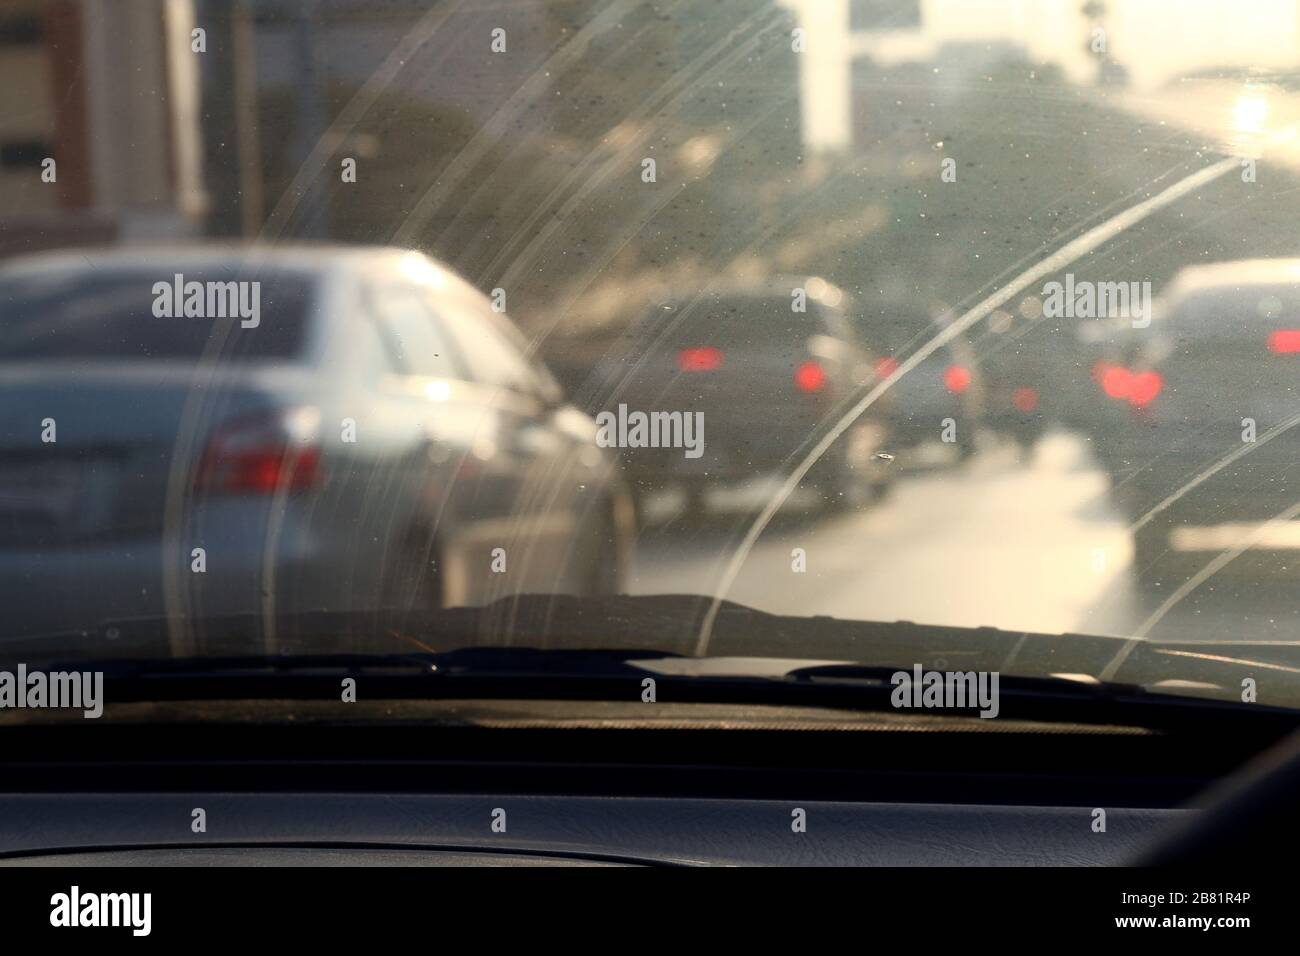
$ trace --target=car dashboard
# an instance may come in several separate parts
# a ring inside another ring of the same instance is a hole
[[[90,732],[70,721],[1,728],[0,862],[9,865],[357,865],[480,866],[534,864],[885,866],[1063,866],[1120,864],[1134,859],[1151,841],[1192,814],[1199,795],[1279,735],[1277,727],[1232,736],[1207,749],[1200,729],[1098,726],[944,716],[729,705],[662,704],[650,720],[635,703],[592,702],[576,715],[571,701],[370,701],[345,720],[310,701],[144,703],[121,708]]]

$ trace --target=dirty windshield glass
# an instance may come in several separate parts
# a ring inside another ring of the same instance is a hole
[[[1237,700],[1241,674],[1206,678],[1202,664],[1270,655],[1259,698],[1300,707],[1300,290],[1300,8],[1290,2],[1159,4],[1136,0],[569,0],[257,0],[88,4],[10,0],[0,12],[0,649],[4,662],[433,651],[462,646],[624,648],[913,666],[902,626],[943,627],[946,654],[978,651],[1010,673],[1052,673],[1015,638],[1051,634],[1071,673],[1121,681],[1143,648],[1172,647],[1157,675],[1187,695]],[[880,623],[867,637],[826,639],[825,619]]]

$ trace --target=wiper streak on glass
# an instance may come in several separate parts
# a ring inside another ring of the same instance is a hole
[[[1219,459],[1170,495],[1150,509],[1129,527],[1129,532],[1135,532],[1186,494],[1226,467],[1300,423],[1300,413],[1271,428],[1252,443],[1244,443],[1241,447]]]
[[[1300,516],[1300,500],[1259,526],[1234,548],[1224,550],[1178,588],[1143,623],[1100,673],[1100,679],[1104,681],[1112,677],[1140,640],[1144,640],[1150,632],[1172,609],[1197,588],[1250,548],[1251,544],[1262,537],[1272,527]]]
[[[1186,177],[1155,196],[1115,216],[1084,234],[1021,274],[1001,290],[988,297],[931,339],[929,343],[910,356],[884,381],[874,386],[817,444],[770,498],[729,561],[715,592],[697,638],[696,653],[703,656],[707,650],[717,610],[762,532],[814,465],[844,432],[895,383],[940,348],[967,331],[990,313],[1036,282],[1080,258],[1154,213],[1237,168],[1239,160],[1230,156]]]

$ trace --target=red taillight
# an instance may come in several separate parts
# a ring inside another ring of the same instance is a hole
[[[883,357],[876,362],[875,368],[875,372],[878,378],[885,379],[891,376],[897,371],[899,364],[893,357]]]
[[[678,366],[681,371],[688,372],[714,371],[722,367],[723,361],[723,353],[720,349],[709,347],[689,348],[681,350],[678,355]]]
[[[1163,390],[1163,379],[1160,374],[1152,370],[1136,373],[1124,367],[1101,363],[1094,367],[1094,374],[1106,396],[1112,399],[1128,402],[1132,407],[1140,409],[1149,405]]]
[[[820,365],[813,361],[809,361],[800,365],[796,370],[794,376],[795,385],[804,392],[813,393],[821,391],[824,387],[826,382],[826,375]]]
[[[281,491],[301,491],[316,484],[320,476],[319,413],[314,409],[301,408],[279,412],[255,414],[229,422],[214,432],[200,460],[195,485],[205,490],[231,494],[269,494]]]
[[[1145,371],[1131,377],[1128,401],[1135,408],[1144,408],[1152,402],[1160,393],[1163,387],[1163,379],[1156,371]]]
[[[1038,403],[1038,393],[1032,388],[1026,387],[1022,387],[1015,390],[1012,397],[1012,404],[1019,411],[1023,413],[1029,413],[1034,411]]]
[[[1128,400],[1131,391],[1133,375],[1128,369],[1120,366],[1107,365],[1100,373],[1099,382],[1104,393],[1107,397],[1118,400]]]
[[[1268,345],[1269,351],[1275,354],[1295,354],[1300,353],[1300,330],[1276,330],[1269,334]]]
[[[943,383],[950,392],[957,393],[962,393],[968,388],[971,382],[971,373],[964,367],[957,365],[951,365],[945,371],[943,377]]]

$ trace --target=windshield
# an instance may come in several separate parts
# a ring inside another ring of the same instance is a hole
[[[1294,239],[1300,214],[1300,7],[1212,0],[1172,8],[1139,0],[544,0],[488,5],[446,0],[253,0],[232,5],[145,3],[129,18],[95,17],[85,6],[24,0],[0,48],[7,85],[0,117],[0,658],[17,661],[393,651],[469,645],[645,648],[708,656],[728,620],[727,654],[913,667],[906,641],[819,641],[811,627],[820,618],[967,628],[945,646],[998,657],[1006,671],[1177,685],[1185,696],[1288,704],[1300,689],[1300,264]],[[1012,653],[983,629],[1058,635],[1069,667]],[[735,604],[781,616],[783,624],[748,647],[734,640]],[[464,634],[438,612],[487,607]],[[1247,670],[1208,678],[1191,661],[1233,661]],[[519,595],[547,598],[551,617],[520,611]],[[1139,675],[1135,653],[1174,648]],[[700,599],[679,604],[636,605],[667,594]],[[346,634],[318,615],[347,614]]]

